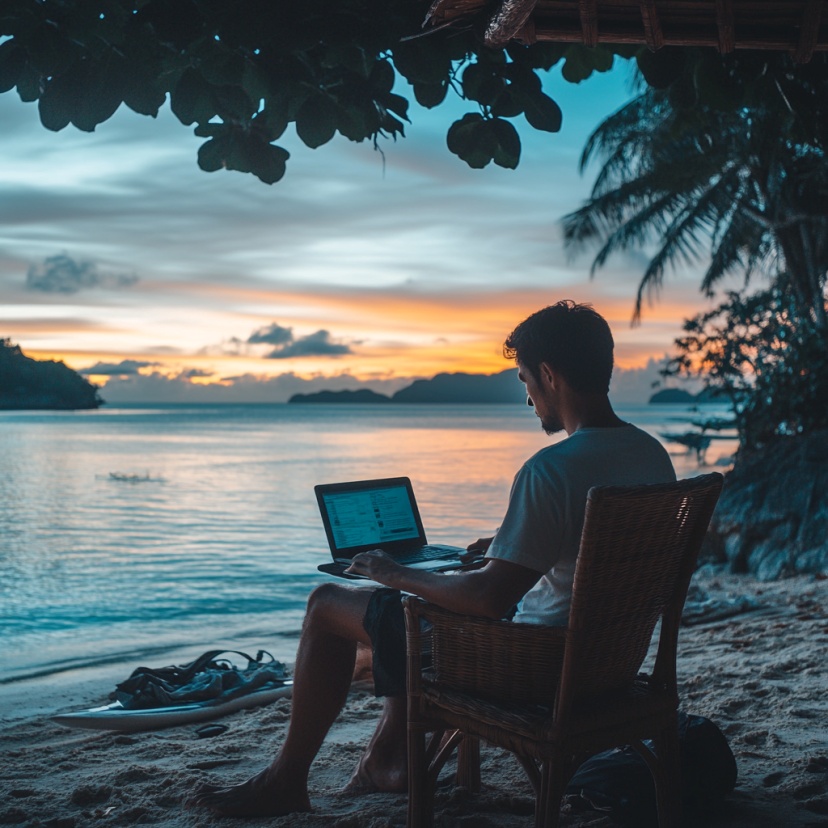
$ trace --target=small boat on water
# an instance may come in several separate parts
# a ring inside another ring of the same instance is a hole
[[[147,473],[143,474],[115,472],[109,472],[109,479],[114,481],[134,483],[145,482],[162,482],[164,478],[156,477],[152,477]]]

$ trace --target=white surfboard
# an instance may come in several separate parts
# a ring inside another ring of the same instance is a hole
[[[216,700],[159,708],[127,710],[118,702],[99,707],[52,716],[51,720],[61,725],[72,728],[134,732],[157,729],[210,720],[236,711],[270,703],[277,699],[292,696],[293,680],[285,680],[281,686],[265,688],[225,701]]]

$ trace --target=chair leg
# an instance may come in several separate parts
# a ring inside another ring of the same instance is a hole
[[[480,767],[480,745],[477,737],[466,734],[458,746],[457,769],[455,781],[456,785],[468,788],[471,792],[476,793],[480,791],[481,782]]]
[[[408,746],[408,803],[407,828],[431,828],[433,821],[433,791],[429,783],[429,774],[426,759],[426,733],[423,728],[409,726],[407,742]]]
[[[536,798],[535,821],[535,828],[558,828],[560,817],[561,800],[563,796],[568,778],[567,771],[568,763],[562,757],[542,761],[540,789]]]
[[[679,743],[677,727],[668,727],[661,732],[658,739],[654,741],[657,759],[657,771],[654,775],[656,790],[659,828],[679,828],[681,821],[681,777]]]

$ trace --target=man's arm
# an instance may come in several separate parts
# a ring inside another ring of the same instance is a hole
[[[417,595],[430,602],[457,613],[481,616],[498,619],[504,617],[509,611],[541,577],[541,573],[520,565],[500,559],[487,559],[484,566],[475,570],[445,574],[418,570],[400,565],[382,551],[378,549],[356,555],[346,573],[362,574],[383,585]]]

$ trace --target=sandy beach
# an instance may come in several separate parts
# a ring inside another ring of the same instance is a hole
[[[0,824],[60,828],[146,824],[162,828],[259,825],[343,828],[390,828],[405,825],[406,795],[372,795],[355,798],[340,794],[369,735],[382,703],[371,695],[369,682],[355,682],[348,704],[312,769],[311,790],[314,813],[251,821],[217,819],[206,812],[186,809],[183,803],[200,782],[241,781],[261,768],[281,741],[290,713],[290,700],[225,717],[226,732],[211,738],[199,738],[194,725],[132,735],[66,729],[49,721],[50,714],[104,703],[109,690],[135,666],[109,665],[90,672],[12,683],[0,687],[0,756]],[[828,615],[825,608],[826,581],[810,575],[773,583],[709,572],[696,575],[692,595],[704,621],[683,628],[680,643],[679,672],[683,709],[715,720],[727,736],[738,762],[737,788],[718,812],[688,818],[687,827],[724,826],[735,828],[828,826]],[[437,794],[436,825],[469,828],[527,828],[532,825],[533,798],[522,771],[512,756],[483,746],[483,792],[474,796],[462,788],[447,787]],[[615,824],[598,813],[564,816],[563,826],[610,826]],[[737,614],[711,621],[719,612]]]

